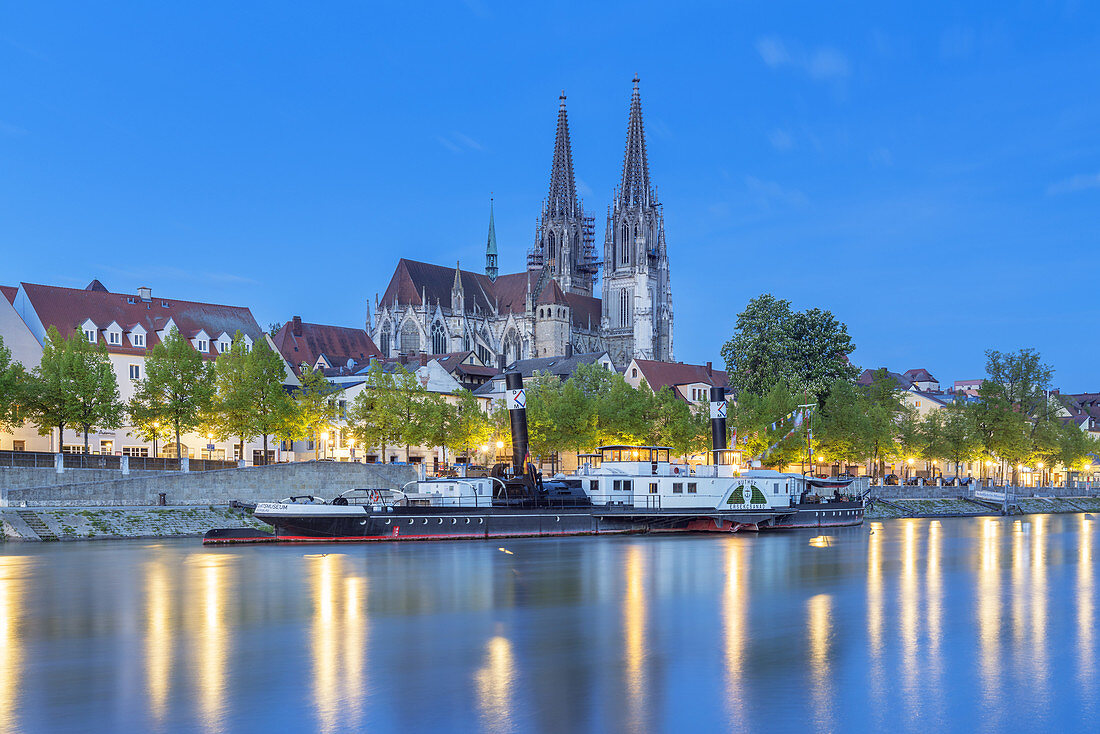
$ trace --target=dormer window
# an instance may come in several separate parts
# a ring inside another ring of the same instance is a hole
[[[196,340],[196,347],[198,351],[204,353],[208,351],[209,347],[208,341],[202,338]]]
[[[93,344],[97,344],[97,333],[95,329],[85,328],[84,333],[85,338],[89,343]]]
[[[117,331],[111,331],[107,333],[107,338],[108,344],[113,345],[119,345],[121,342],[121,333]]]
[[[131,341],[134,347],[145,347],[145,334],[139,333],[131,333]]]
[[[230,349],[231,345],[229,341],[222,340],[217,343],[217,349],[219,353],[225,353]]]

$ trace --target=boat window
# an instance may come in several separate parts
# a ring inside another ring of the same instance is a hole
[[[618,491],[622,489],[622,481],[620,480],[614,480],[613,485],[613,491]]]
[[[697,482],[689,482],[687,488],[687,493],[697,493]]]
[[[674,482],[672,485],[672,492],[675,494],[683,494],[683,482]]]
[[[651,482],[649,485],[649,494],[658,494],[658,484],[655,482]]]
[[[778,494],[779,492],[779,484],[777,481],[774,485],[773,494]]]
[[[622,460],[622,455],[620,450],[613,450],[611,453],[611,460],[616,462]]]
[[[632,491],[632,480],[623,480],[623,491]]]
[[[590,480],[589,487],[591,492],[597,492],[599,484],[597,480]]]
[[[665,449],[659,449],[658,452],[658,462],[670,462],[669,450]]]

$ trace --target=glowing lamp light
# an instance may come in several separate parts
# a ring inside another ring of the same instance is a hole
[[[497,449],[503,449],[504,445],[504,441],[497,441],[496,444]]]
[[[480,448],[482,452],[488,452],[489,448],[488,444],[482,444]]]
[[[636,458],[639,456],[639,452],[637,450],[633,450],[632,455],[635,459]]]
[[[909,458],[908,457],[907,462],[910,466],[913,465],[914,461],[914,459],[913,458]]]
[[[1040,461],[1040,462],[1037,463],[1037,468],[1041,470],[1042,469],[1044,468],[1044,463]]]
[[[328,432],[323,432],[319,435],[322,441],[327,441],[329,437],[329,436]]]

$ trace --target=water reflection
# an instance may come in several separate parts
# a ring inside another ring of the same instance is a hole
[[[874,522],[870,524],[870,534],[868,540],[867,587],[867,630],[870,658],[868,676],[872,703],[871,708],[875,713],[877,721],[881,724],[887,705],[883,688],[885,680],[883,665],[883,589],[881,547],[884,531],[882,523]]]
[[[941,682],[943,673],[942,627],[944,595],[941,564],[942,526],[940,520],[934,520],[929,523],[926,550],[927,557],[926,574],[926,604],[925,617],[927,628],[928,651],[924,658],[928,668],[925,676],[928,683],[929,695],[933,709],[932,721],[941,720],[943,703],[943,687]]]
[[[1076,608],[1078,642],[1077,646],[1079,679],[1086,693],[1094,684],[1095,673],[1094,666],[1094,627],[1097,621],[1094,619],[1093,580],[1094,571],[1092,560],[1092,521],[1083,515],[1080,519],[1078,542]]]
[[[747,578],[742,578],[742,570],[745,566],[746,546],[738,539],[730,539],[725,546],[725,583],[723,594],[722,612],[724,633],[726,682],[725,699],[732,724],[743,723],[744,715],[742,678],[744,661],[744,651],[748,641],[745,636],[749,599],[749,587]]]
[[[627,549],[625,562],[626,584],[623,606],[625,661],[625,683],[627,704],[628,730],[638,731],[644,722],[644,699],[646,686],[644,665],[645,659],[646,614],[645,563],[643,547],[634,543]]]
[[[1049,682],[1047,630],[1048,625],[1047,612],[1048,595],[1047,582],[1047,544],[1049,539],[1047,531],[1048,516],[1034,516],[1034,528],[1031,536],[1032,548],[1031,581],[1030,597],[1031,601],[1031,647],[1030,674],[1028,678],[1028,684],[1037,702],[1042,706],[1047,699]]]
[[[832,631],[831,610],[832,598],[827,594],[818,594],[809,599],[807,605],[807,625],[809,629],[811,697],[818,730],[830,730],[834,728],[832,703],[834,694],[832,682],[830,639]]]
[[[344,566],[347,558],[342,554],[316,554],[306,556],[312,588],[313,604],[312,626],[313,698],[319,731],[326,732],[342,731],[358,727],[363,717],[363,700],[369,693],[365,676],[365,663],[368,654],[369,620],[366,614],[367,580],[361,577],[345,575]]]
[[[232,569],[236,556],[217,553],[203,553],[192,556],[192,565],[196,577],[197,597],[201,611],[198,627],[197,664],[195,671],[198,694],[199,719],[206,730],[213,731],[224,731],[227,700],[227,665],[232,653],[228,626]]]
[[[169,569],[162,559],[146,561],[144,582],[146,595],[145,604],[145,673],[149,712],[155,724],[160,725],[165,721],[171,678],[174,638],[171,622],[172,590],[169,579]]]
[[[511,640],[500,634],[496,634],[487,641],[482,667],[475,674],[477,699],[483,728],[491,732],[513,731],[515,728],[512,716],[512,691],[516,688],[514,655]]]
[[[983,518],[982,523],[982,537],[979,555],[978,583],[979,661],[983,706],[987,711],[992,711],[999,700],[1001,599],[1000,594],[999,538],[1000,522],[993,518]]]
[[[918,616],[920,612],[918,594],[916,529],[918,520],[905,520],[903,527],[903,535],[901,581],[899,592],[901,658],[899,676],[902,683],[903,699],[907,715],[911,721],[919,714],[921,693],[918,689],[918,669],[919,665],[918,644]]]
[[[23,628],[26,602],[26,580],[33,568],[34,562],[32,558],[13,556],[0,556],[0,731],[13,731],[18,730],[20,693],[21,682],[24,676]]]

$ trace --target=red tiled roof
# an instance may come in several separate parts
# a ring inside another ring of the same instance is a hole
[[[655,392],[666,386],[673,387],[694,383],[701,383],[719,387],[728,387],[728,377],[726,372],[712,368],[708,371],[706,365],[698,365],[635,359],[634,361],[651,389]]]
[[[367,365],[372,357],[381,359],[382,355],[365,330],[351,327],[314,324],[300,321],[297,317],[282,326],[273,339],[282,356],[298,371],[303,363],[314,366],[322,354],[333,368],[345,367],[349,359],[360,365]]]
[[[923,368],[907,370],[903,375],[912,382],[937,382],[928,370]]]
[[[9,303],[14,304],[15,298],[18,292],[18,288],[10,286],[0,286],[0,291],[3,295],[9,302]]]
[[[388,306],[396,302],[402,305],[423,305],[424,298],[449,310],[454,308],[451,297],[455,279],[455,268],[401,258],[381,299],[381,306]],[[527,295],[538,279],[538,273],[526,272],[499,275],[494,281],[481,273],[459,270],[459,277],[467,312],[477,310],[483,313],[492,313],[498,310],[502,314],[525,312]],[[572,323],[579,328],[598,327],[602,312],[600,299],[572,293],[564,293],[557,281],[551,281],[540,294],[539,303],[567,304],[571,307]]]
[[[154,296],[150,301],[142,301],[137,295],[113,293],[98,289],[77,289],[35,284],[21,283],[28,301],[45,328],[55,326],[63,337],[74,333],[85,320],[90,319],[100,328],[100,342],[106,344],[102,330],[115,321],[126,330],[139,323],[146,331],[146,348],[132,347],[124,333],[122,345],[107,345],[111,353],[143,355],[160,341],[156,333],[171,319],[182,335],[189,335],[204,329],[210,337],[210,346],[204,356],[213,358],[218,355],[213,343],[223,332],[232,337],[238,330],[256,342],[264,338],[264,333],[247,307],[201,303]]]

